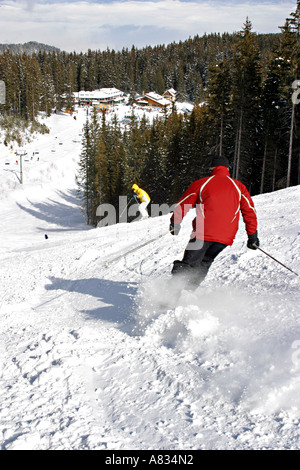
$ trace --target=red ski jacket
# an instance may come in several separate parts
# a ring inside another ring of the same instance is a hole
[[[257,220],[256,213],[253,202],[246,187],[239,181],[231,178],[228,169],[224,166],[219,166],[214,168],[210,176],[201,179],[194,182],[183,195],[176,205],[172,218],[175,224],[180,224],[183,218],[191,208],[196,207],[196,216],[193,222],[193,234],[190,236],[207,241],[213,241],[228,245],[232,245],[239,226],[239,215],[241,211],[248,235],[254,234],[257,230]]]

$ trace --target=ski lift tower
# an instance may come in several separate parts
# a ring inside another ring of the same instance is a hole
[[[23,156],[27,155],[27,152],[23,150],[19,150],[21,151],[16,151],[15,154],[19,157],[20,163],[20,183],[23,184]]]

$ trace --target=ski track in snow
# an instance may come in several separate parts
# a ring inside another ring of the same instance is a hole
[[[74,176],[80,150],[77,136],[85,120],[85,112],[80,110],[75,121],[69,116],[52,116],[48,121],[52,133],[37,138],[28,148],[40,150],[40,160],[24,164],[25,185],[18,185],[15,171],[8,171],[4,163],[8,157],[5,147],[0,162],[1,201],[1,265],[0,350],[2,359],[0,373],[1,408],[0,412],[2,450],[149,449],[300,449],[300,344],[299,279],[259,252],[245,249],[246,236],[242,222],[234,244],[219,255],[204,283],[193,293],[183,291],[177,302],[172,305],[175,293],[168,295],[169,307],[160,306],[165,301],[172,261],[182,255],[189,236],[192,213],[187,217],[180,235],[175,238],[168,234],[169,216],[164,216],[139,222],[96,229],[86,227],[76,200]],[[259,234],[262,248],[296,271],[300,271],[299,248],[299,215],[300,187],[294,187],[254,198],[259,220]],[[125,256],[120,256],[146,241],[161,235],[158,240]],[[62,141],[61,150],[56,141]]]

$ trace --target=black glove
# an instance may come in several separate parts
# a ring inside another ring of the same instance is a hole
[[[259,241],[257,232],[253,234],[248,236],[248,238],[247,247],[251,249],[256,250],[259,246]]]
[[[174,222],[172,218],[170,221],[170,225],[169,230],[171,234],[177,236],[179,233],[181,228],[180,224],[174,224]]]

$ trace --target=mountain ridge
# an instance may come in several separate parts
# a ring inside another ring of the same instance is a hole
[[[30,42],[15,44],[0,44],[0,53],[3,53],[7,51],[11,52],[13,54],[20,54],[25,53],[29,55],[31,55],[40,51],[51,52],[60,52],[60,49],[46,44],[40,43],[36,41],[28,41]]]

